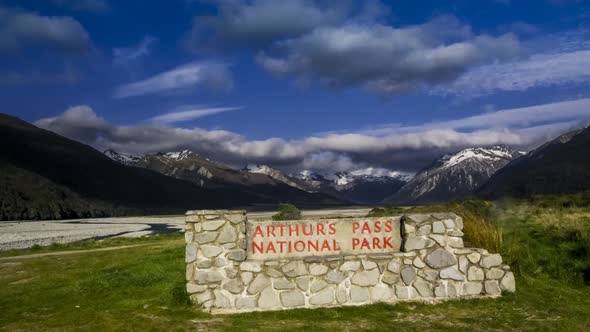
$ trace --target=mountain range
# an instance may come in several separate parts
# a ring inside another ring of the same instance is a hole
[[[590,128],[580,129],[561,136],[526,154],[504,145],[469,148],[440,157],[414,175],[369,168],[348,172],[319,173],[308,170],[290,173],[265,165],[250,165],[237,169],[190,151],[148,153],[141,156],[123,154],[113,150],[100,152],[91,147],[37,127],[15,117],[0,114],[0,147],[3,152],[0,156],[0,220],[29,219],[50,219],[140,214],[183,213],[187,209],[208,208],[267,208],[285,201],[306,208],[311,207],[362,204],[372,205],[385,204],[407,205],[435,203],[475,196],[495,199],[505,196],[525,197],[538,194],[557,194],[578,192],[590,189]]]
[[[252,174],[245,177],[253,180],[254,186],[240,185],[240,181],[245,181],[243,173],[221,167],[208,169],[213,176],[217,171],[234,176],[233,182],[217,184],[213,180],[210,186],[201,185],[200,179],[208,178],[208,174],[200,175],[197,168],[193,180],[186,180],[181,169],[169,168],[166,163],[166,154],[149,156],[149,162],[143,158],[125,160],[126,164],[148,162],[151,167],[134,167],[115,161],[91,147],[37,127],[15,117],[0,114],[0,211],[0,220],[33,219],[48,219],[143,214],[184,213],[187,209],[210,208],[222,208],[269,205],[275,206],[280,202],[291,202],[303,206],[329,206],[349,203],[321,193],[311,193]],[[179,154],[174,161],[183,162],[186,157]],[[201,162],[207,165],[217,165],[201,158]],[[187,164],[187,169],[194,167]]]
[[[455,199],[460,199],[470,195],[487,181],[493,174],[516,158],[525,154],[524,152],[516,151],[505,145],[497,145],[487,148],[468,148],[453,154],[444,155],[420,171],[398,191],[385,199],[383,203],[408,204],[418,204],[443,202]]]

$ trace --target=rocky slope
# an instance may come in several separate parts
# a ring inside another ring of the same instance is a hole
[[[495,173],[514,159],[522,155],[522,152],[515,151],[505,145],[498,145],[487,148],[468,148],[453,154],[444,155],[416,174],[414,178],[406,184],[396,193],[384,201],[387,203],[408,204],[441,202],[459,199],[471,194],[491,177]]]

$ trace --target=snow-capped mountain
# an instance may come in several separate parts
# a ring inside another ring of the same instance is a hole
[[[275,168],[270,167],[266,165],[248,164],[243,170],[250,173],[257,174],[262,174],[267,176],[273,179],[291,186],[296,188],[310,192],[315,192],[307,187],[306,184],[298,179],[289,176],[280,170]]]
[[[306,205],[343,203],[342,201],[320,193],[311,193],[298,187],[279,171],[263,167],[252,169],[254,172],[238,170],[219,162],[210,159],[188,150],[184,150],[179,152],[153,153],[139,157],[123,155],[111,150],[104,153],[111,158],[126,165],[148,169],[178,179],[191,182],[201,187],[213,190],[221,190],[228,193],[228,197],[245,195],[261,202],[272,201],[297,203]]]
[[[132,166],[134,166],[141,158],[141,157],[129,154],[125,154],[119,153],[111,149],[104,151],[104,154],[111,159],[125,165]]]
[[[470,194],[482,185],[497,171],[506,165],[512,160],[522,155],[522,152],[513,150],[509,147],[504,145],[497,145],[487,148],[468,148],[453,154],[444,155],[418,173],[395,194],[384,201],[388,203],[418,203],[447,201],[464,197]]]
[[[403,173],[370,168],[350,172],[320,173],[308,171],[303,171],[295,176],[304,182],[309,190],[328,193],[360,203],[371,204],[379,202],[385,198],[397,192],[411,177],[411,175]]]

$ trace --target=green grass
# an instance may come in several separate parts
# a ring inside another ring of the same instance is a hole
[[[521,330],[584,331],[590,326],[590,287],[585,275],[588,267],[590,210],[578,207],[541,207],[525,202],[504,201],[491,205],[484,202],[456,203],[455,209],[479,220],[500,231],[499,250],[517,274],[517,292],[495,299],[461,300],[432,305],[412,303],[306,310],[296,310],[212,316],[201,312],[188,304],[184,288],[184,243],[181,233],[144,239],[129,239],[86,242],[33,250],[10,252],[14,259],[0,261],[0,330],[55,330],[100,330],[173,331],[178,330],[281,331],[304,330],[308,331],[343,330],[367,331],[372,330],[426,331],[439,330],[469,331],[480,330]],[[90,249],[142,243],[142,246],[118,250],[32,258],[19,258],[14,255],[81,249]],[[453,205],[422,208],[429,211],[453,207]],[[476,237],[469,241],[482,241]]]

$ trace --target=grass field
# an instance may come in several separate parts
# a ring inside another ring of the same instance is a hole
[[[466,239],[470,245],[486,244],[492,250],[498,249],[517,274],[517,292],[497,299],[451,301],[434,305],[415,304],[379,305],[355,307],[211,316],[194,309],[188,302],[184,289],[184,241],[180,233],[140,239],[93,241],[1,253],[0,262],[0,330],[142,330],[195,330],[199,331],[230,330],[240,331],[339,330],[347,331],[380,330],[555,330],[583,331],[590,328],[590,208],[577,205],[570,206],[523,202],[500,201],[495,203],[475,202],[414,209],[419,210],[453,210],[465,215],[466,223]],[[94,251],[98,249],[124,245],[140,245],[135,247],[108,251]],[[47,256],[37,255],[63,251],[71,254]],[[72,254],[75,249],[85,251]],[[28,258],[32,253],[38,257]]]

